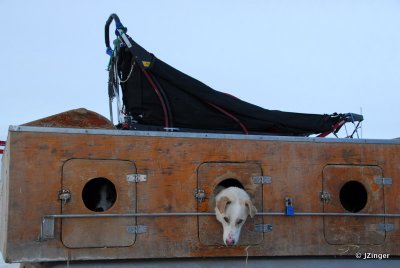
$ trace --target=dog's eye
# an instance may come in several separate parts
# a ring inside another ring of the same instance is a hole
[[[224,217],[225,222],[228,223],[229,223],[229,218],[228,217]]]
[[[240,220],[237,220],[236,224],[239,225],[244,221],[242,219],[238,219]]]

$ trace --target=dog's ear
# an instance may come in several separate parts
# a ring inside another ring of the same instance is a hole
[[[216,205],[217,208],[220,212],[222,215],[225,211],[225,209],[228,203],[229,204],[231,202],[229,198],[225,196],[221,197],[218,201]]]
[[[248,209],[250,217],[253,218],[257,212],[257,209],[256,208],[250,200],[246,200],[245,204]]]

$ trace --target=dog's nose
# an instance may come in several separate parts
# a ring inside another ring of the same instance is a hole
[[[228,246],[232,246],[235,245],[235,240],[231,239],[227,239],[226,241],[226,245]]]

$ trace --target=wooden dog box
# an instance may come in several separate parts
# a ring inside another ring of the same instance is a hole
[[[196,257],[268,256],[353,256],[357,252],[372,252],[399,255],[400,251],[400,185],[400,140],[335,139],[168,132],[152,132],[22,126],[10,127],[2,165],[1,186],[1,204],[0,247],[7,262],[15,262]],[[222,240],[222,227],[213,214],[216,187],[229,183],[240,184],[252,197],[259,213],[252,219],[248,218],[243,228],[238,246],[226,247]],[[105,185],[110,185],[115,195],[108,210],[99,212],[91,199]],[[288,198],[294,210],[294,215],[285,215]]]

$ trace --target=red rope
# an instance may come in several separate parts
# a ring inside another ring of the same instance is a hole
[[[216,109],[225,115],[232,119],[237,123],[239,124],[245,134],[249,134],[248,130],[247,129],[243,123],[237,118],[232,114],[220,107],[212,103],[208,102],[208,104]]]
[[[143,67],[140,63],[139,66],[141,66],[141,69],[145,76],[148,81],[154,90],[160,101],[162,108],[164,116],[164,118],[165,128],[169,128],[169,121],[168,117],[167,108],[165,103],[160,92],[151,77]]]
[[[4,141],[0,141],[0,146],[5,146],[6,144],[6,142]],[[0,149],[0,154],[3,154],[4,153],[4,149]]]
[[[340,121],[333,125],[331,130],[324,132],[318,135],[317,137],[325,137],[330,134],[332,133],[339,128],[345,124],[347,122],[344,120],[340,120]]]

